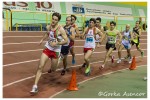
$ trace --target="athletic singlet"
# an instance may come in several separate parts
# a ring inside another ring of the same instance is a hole
[[[138,33],[139,28],[134,27],[133,30],[133,38],[134,36],[133,41],[137,43],[139,42],[139,37],[134,35],[137,34],[139,35],[139,31]]]
[[[48,49],[56,52],[60,52],[61,50],[61,45],[56,45],[58,46],[53,47],[49,45],[49,42],[55,42],[57,39],[58,42],[62,41],[62,36],[60,35],[58,35],[58,28],[54,31],[50,30],[48,34],[49,34],[49,36],[48,40],[45,45]]]
[[[131,40],[130,31],[126,32],[127,31],[123,31],[123,36],[122,34],[123,37],[122,42],[125,46],[126,45],[130,44],[130,38]]]
[[[111,44],[115,44],[116,42],[117,35],[115,31],[116,30],[112,31],[108,30],[107,32],[108,40],[107,38],[107,43]]]
[[[71,28],[71,26],[68,28],[67,29],[65,25],[64,28],[68,33],[68,34],[67,33],[68,40],[67,44],[63,45],[64,46],[68,46],[71,40],[68,35],[70,35],[72,34],[70,30]]]
[[[95,50],[95,44],[94,31],[93,29],[89,29],[87,33],[85,34],[86,38],[84,46],[84,48],[94,48]]]

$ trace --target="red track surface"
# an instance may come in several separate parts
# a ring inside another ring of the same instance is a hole
[[[49,74],[47,73],[43,75],[42,76],[40,80],[38,85],[39,87],[39,92],[36,96],[31,96],[29,92],[31,89],[34,82],[34,77],[38,64],[39,59],[41,55],[44,44],[43,43],[40,47],[38,44],[41,38],[43,32],[4,32],[3,35],[3,97],[6,98],[46,98],[64,89],[68,86],[71,76],[71,69],[65,76],[61,76],[59,71]],[[84,69],[79,70],[79,68],[84,61],[83,60],[83,47],[77,47],[75,48],[76,58],[76,66],[75,64],[77,71],[77,82],[80,82],[87,79],[98,75],[117,70],[127,68],[131,65],[126,62],[122,62],[121,64],[116,64],[116,62],[113,64],[109,61],[104,69],[101,72],[98,68],[102,63],[104,59],[105,55],[105,44],[104,42],[100,48],[96,48],[95,53],[92,55],[91,62],[98,62],[93,64],[92,65],[92,71],[91,76],[86,77],[85,75],[84,77]],[[136,49],[134,45],[132,48],[132,55],[136,55],[136,61],[137,65],[146,65],[147,63],[147,33],[143,33],[141,39],[141,48],[145,50],[144,51],[145,57],[141,61],[140,54]],[[77,39],[76,43],[75,41],[75,46],[83,46],[84,42],[85,41],[77,41],[80,39]],[[47,72],[47,71],[50,67],[50,60],[46,65],[43,72]],[[71,56],[69,56],[68,63],[68,67],[72,66],[71,63]],[[117,50],[112,53],[115,55],[115,59],[117,59]],[[126,56],[126,51],[122,51],[122,57]],[[61,63],[58,69],[62,68],[62,63]],[[11,36],[22,36],[20,37],[9,37]],[[11,44],[13,43],[21,43],[19,44]],[[28,51],[27,53],[27,50],[35,50],[33,51]],[[27,36],[34,36],[32,37],[25,37]],[[24,43],[26,42],[31,42],[29,43]],[[16,51],[20,51],[21,52],[16,52]],[[35,43],[30,43],[33,42]],[[18,63],[21,62],[23,63]],[[24,79],[27,78],[29,79]],[[11,83],[14,82],[16,83]]]

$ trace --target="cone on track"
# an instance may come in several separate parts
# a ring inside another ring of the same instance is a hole
[[[73,91],[77,91],[78,90],[76,82],[76,71],[75,68],[72,72],[72,75],[70,83],[67,89],[68,90]]]
[[[132,70],[136,69],[136,65],[135,56],[133,56],[132,62],[129,68],[131,70]]]

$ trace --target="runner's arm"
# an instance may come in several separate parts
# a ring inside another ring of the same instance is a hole
[[[101,39],[100,38],[100,42],[101,44],[106,36],[107,32],[108,31],[104,32]]]
[[[78,29],[77,25],[75,28],[76,36],[79,37],[80,37],[79,27]]]
[[[100,36],[104,35],[103,34],[103,32],[97,28],[96,27],[97,34]]]
[[[82,40],[85,36],[85,34],[88,28],[85,28],[84,31],[80,36],[80,37]]]
[[[57,45],[63,45],[67,43],[68,41],[68,40],[65,30],[61,27],[59,30],[63,39],[64,39],[64,41],[58,42],[57,41]]]
[[[133,40],[133,34],[134,33],[130,32],[131,40]]]
[[[119,40],[118,43],[120,44],[122,40],[122,36],[120,32],[118,31]]]
[[[142,31],[141,33],[141,31],[143,30],[139,29],[139,36],[137,33],[137,35],[140,39],[141,36]]]
[[[69,35],[70,38],[73,42],[75,38],[75,29],[73,28],[71,28],[71,35]]]

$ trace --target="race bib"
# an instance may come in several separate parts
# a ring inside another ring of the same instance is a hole
[[[109,37],[108,38],[108,43],[115,43],[115,37],[111,36]]]
[[[86,40],[86,42],[88,42],[92,43],[93,41],[93,37],[87,37]]]

